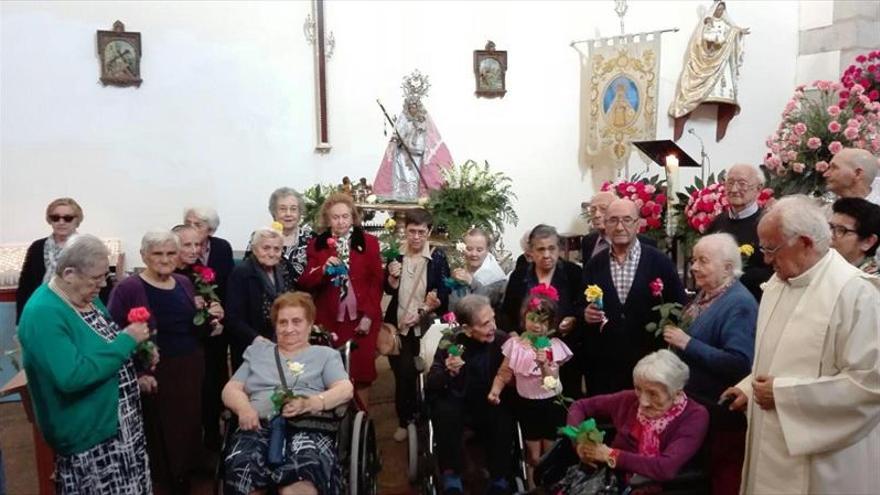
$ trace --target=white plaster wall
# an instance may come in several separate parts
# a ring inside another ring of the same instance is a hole
[[[312,52],[300,29],[310,7],[307,2],[1,2],[2,55],[0,59],[0,146],[0,242],[25,242],[47,233],[42,217],[45,204],[54,197],[72,195],[84,206],[86,218],[81,230],[124,240],[133,255],[144,230],[177,224],[184,204],[215,205],[223,220],[218,234],[241,250],[251,229],[269,222],[265,199],[280,184],[303,188],[316,182],[338,181],[343,175],[373,178],[386,144],[376,97],[394,112],[400,110],[400,77],[417,67],[431,76],[432,90],[426,104],[456,160],[483,159],[514,178],[521,224],[507,233],[507,244],[514,247],[521,232],[540,221],[555,224],[563,231],[585,229],[577,218],[580,202],[592,194],[590,176],[577,167],[579,70],[576,52],[567,45],[572,40],[619,33],[612,2],[328,1],[326,6],[328,26],[336,35],[336,53],[328,65],[331,154],[315,155]],[[728,4],[735,22],[750,27],[741,82],[742,113],[732,121],[723,143],[714,143],[714,118],[691,119],[691,124],[704,138],[715,169],[737,162],[762,160],[765,136],[777,125],[780,113],[795,84],[799,2],[752,1]],[[627,32],[679,27],[681,32],[664,34],[659,105],[658,138],[671,137],[671,123],[665,115],[681,68],[683,52],[704,2],[630,2],[626,22]],[[94,31],[111,27],[116,18],[143,35],[142,88],[101,87]],[[472,49],[481,49],[488,38],[509,52],[508,95],[499,101],[473,97]],[[686,133],[679,144],[698,158],[700,146]],[[634,157],[632,171],[645,167]]]

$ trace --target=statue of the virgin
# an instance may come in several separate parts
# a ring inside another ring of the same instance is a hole
[[[373,185],[373,192],[380,201],[391,201],[407,203],[416,203],[420,197],[426,197],[431,190],[440,188],[443,183],[442,170],[452,166],[452,157],[422,102],[422,97],[426,96],[430,85],[428,78],[417,70],[405,77],[402,85],[404,100],[403,110],[395,120],[394,129]]]
[[[727,14],[725,1],[715,1],[711,10],[697,25],[689,43],[685,62],[678,83],[675,96],[669,108],[669,115],[675,120],[674,139],[680,139],[684,126],[690,115],[700,104],[718,104],[718,111],[716,134],[716,141],[720,141],[724,136],[729,122],[740,110],[738,102],[738,78],[743,59],[743,35],[748,34],[750,30],[735,25]]]

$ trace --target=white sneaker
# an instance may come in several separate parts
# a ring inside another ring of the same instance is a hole
[[[406,440],[408,436],[407,429],[400,427],[398,427],[395,431],[393,435],[393,439],[397,442],[402,442]]]

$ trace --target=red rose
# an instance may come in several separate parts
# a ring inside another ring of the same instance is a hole
[[[214,270],[208,267],[201,267],[203,268],[199,271],[199,275],[206,284],[212,284],[215,280],[216,276]]]
[[[151,316],[149,311],[146,307],[140,306],[132,308],[128,313],[127,317],[128,323],[137,323],[148,322]]]
[[[337,245],[337,240],[333,237],[331,237],[327,239],[327,246],[332,249],[336,249]]]
[[[863,63],[867,61],[867,58],[864,56],[866,55],[858,55],[855,60],[856,60],[857,63]]]
[[[849,98],[850,94],[849,91],[841,91],[839,94],[839,98],[840,96],[841,100],[845,100]]]
[[[663,291],[664,285],[662,279],[658,277],[649,284],[651,292],[654,297],[661,297]]]
[[[667,200],[667,196],[662,193],[660,193],[655,196],[655,201],[659,204],[665,204]]]
[[[880,96],[880,92],[876,89],[868,93],[868,98],[873,101],[877,101]]]
[[[553,286],[545,283],[541,283],[533,287],[529,292],[529,296],[542,296],[554,301],[555,302],[559,302],[559,295],[557,289]]]
[[[657,217],[649,217],[647,220],[647,227],[654,229],[655,228],[660,228],[661,226],[661,222],[659,218]]]

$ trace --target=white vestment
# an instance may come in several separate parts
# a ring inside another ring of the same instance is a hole
[[[737,385],[750,398],[747,412],[749,424],[741,494],[875,494],[880,492],[880,332],[880,279],[863,274],[832,249],[815,265],[803,274],[784,283],[775,274],[765,286],[759,312],[753,372]],[[751,384],[754,377],[761,374],[774,376],[775,410],[765,411],[754,403]]]

